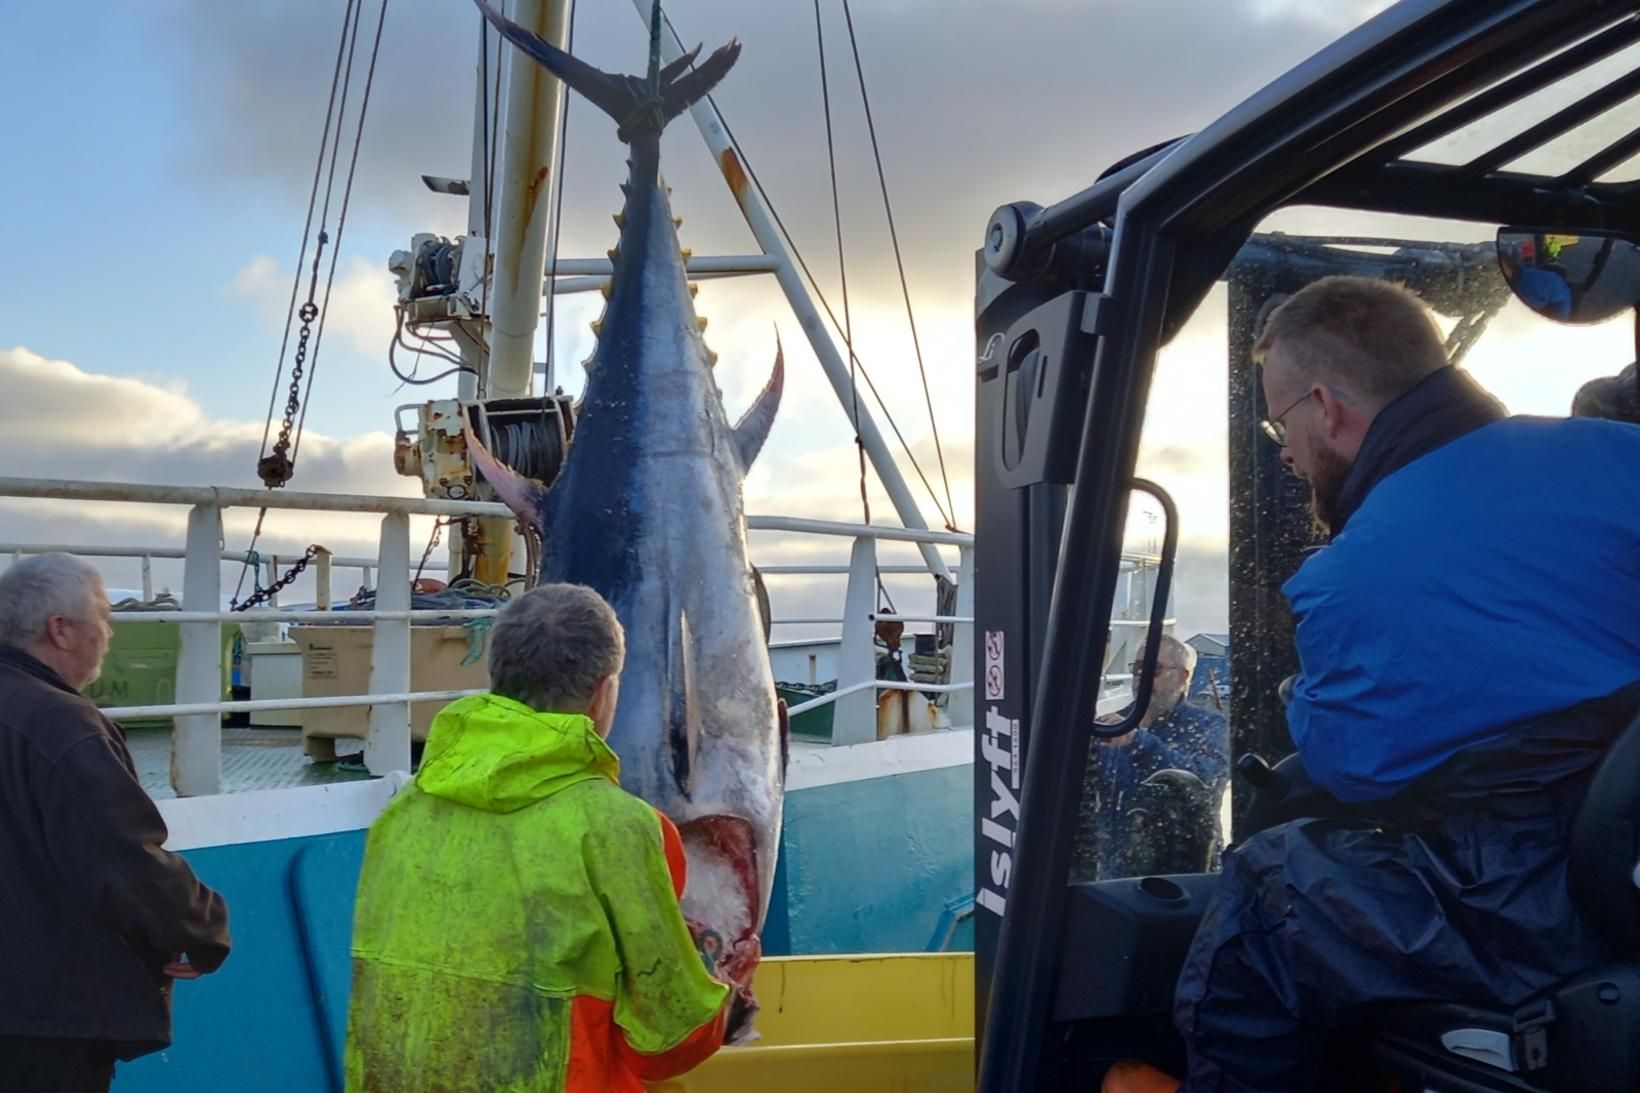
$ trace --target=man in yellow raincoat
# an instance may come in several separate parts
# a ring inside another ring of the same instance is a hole
[[[614,612],[598,594],[579,585],[542,585],[509,604],[492,631],[489,668],[492,690],[450,704],[431,725],[419,774],[371,826],[360,880],[353,936],[353,978],[345,1066],[349,1093],[639,1091],[643,1082],[675,1077],[709,1057],[723,1041],[730,989],[708,976],[678,906],[685,876],[681,841],[669,820],[618,786],[618,759],[603,739],[614,719],[625,639]]]

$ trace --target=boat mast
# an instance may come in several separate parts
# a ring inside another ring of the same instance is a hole
[[[502,48],[503,106],[496,171],[497,201],[492,243],[494,253],[489,312],[485,326],[490,351],[482,371],[482,388],[488,398],[527,397],[531,390],[534,344],[540,312],[551,193],[558,181],[554,176],[564,90],[561,80],[514,49]],[[564,50],[573,0],[514,0],[510,18]]]
[[[491,254],[486,308],[481,324],[483,345],[463,343],[462,358],[479,372],[461,375],[460,398],[522,398],[531,395],[535,338],[539,317],[552,189],[560,181],[554,176],[565,85],[548,71],[508,46],[485,24],[482,45],[496,44],[492,54],[501,74],[496,136],[493,220],[486,222],[485,151],[485,69],[481,52],[475,110],[472,183],[469,195],[469,246],[476,226]],[[483,583],[506,584],[512,557],[524,555],[512,521],[501,517],[476,520],[481,548],[474,567],[474,577]],[[512,0],[510,18],[559,48],[565,49],[573,0]],[[451,542],[451,561],[455,567],[460,543]]]

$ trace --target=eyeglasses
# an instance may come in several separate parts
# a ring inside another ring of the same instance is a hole
[[[1129,665],[1130,675],[1136,679],[1142,675],[1143,667],[1141,663],[1136,662]],[[1156,669],[1156,674],[1159,675],[1165,672],[1182,670],[1178,665],[1159,665]]]
[[[1265,435],[1279,446],[1285,448],[1287,444],[1287,431],[1283,419],[1299,406],[1308,400],[1313,392],[1306,392],[1275,417],[1261,420],[1260,425]]]

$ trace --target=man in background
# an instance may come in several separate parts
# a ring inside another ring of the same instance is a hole
[[[1640,376],[1635,363],[1631,363],[1615,376],[1598,378],[1587,382],[1576,392],[1570,414],[1575,417],[1592,417],[1640,425]]]
[[[1229,778],[1228,726],[1223,714],[1186,703],[1196,664],[1196,650],[1166,634],[1161,638],[1150,700],[1138,726],[1123,736],[1096,741],[1091,749],[1084,786],[1072,877],[1076,881],[1205,869],[1220,840],[1217,815]],[[1118,722],[1131,714],[1132,705],[1099,719],[1106,723]],[[1129,665],[1135,689],[1143,672],[1142,658]]]

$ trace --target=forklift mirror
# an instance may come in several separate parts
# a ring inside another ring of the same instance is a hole
[[[1139,726],[1149,708],[1154,685],[1159,652],[1171,596],[1172,581],[1177,552],[1179,524],[1177,508],[1171,496],[1163,487],[1148,479],[1134,478],[1132,482],[1132,490],[1150,495],[1161,507],[1165,521],[1162,548],[1152,600],[1146,640],[1143,647],[1140,673],[1133,681],[1134,700],[1127,716],[1109,723],[1096,722],[1090,727],[1095,738],[1112,739],[1124,736]]]
[[[1516,297],[1537,314],[1561,323],[1595,324],[1640,305],[1640,246],[1618,233],[1576,232],[1504,227],[1497,234],[1497,254],[1501,272]]]

